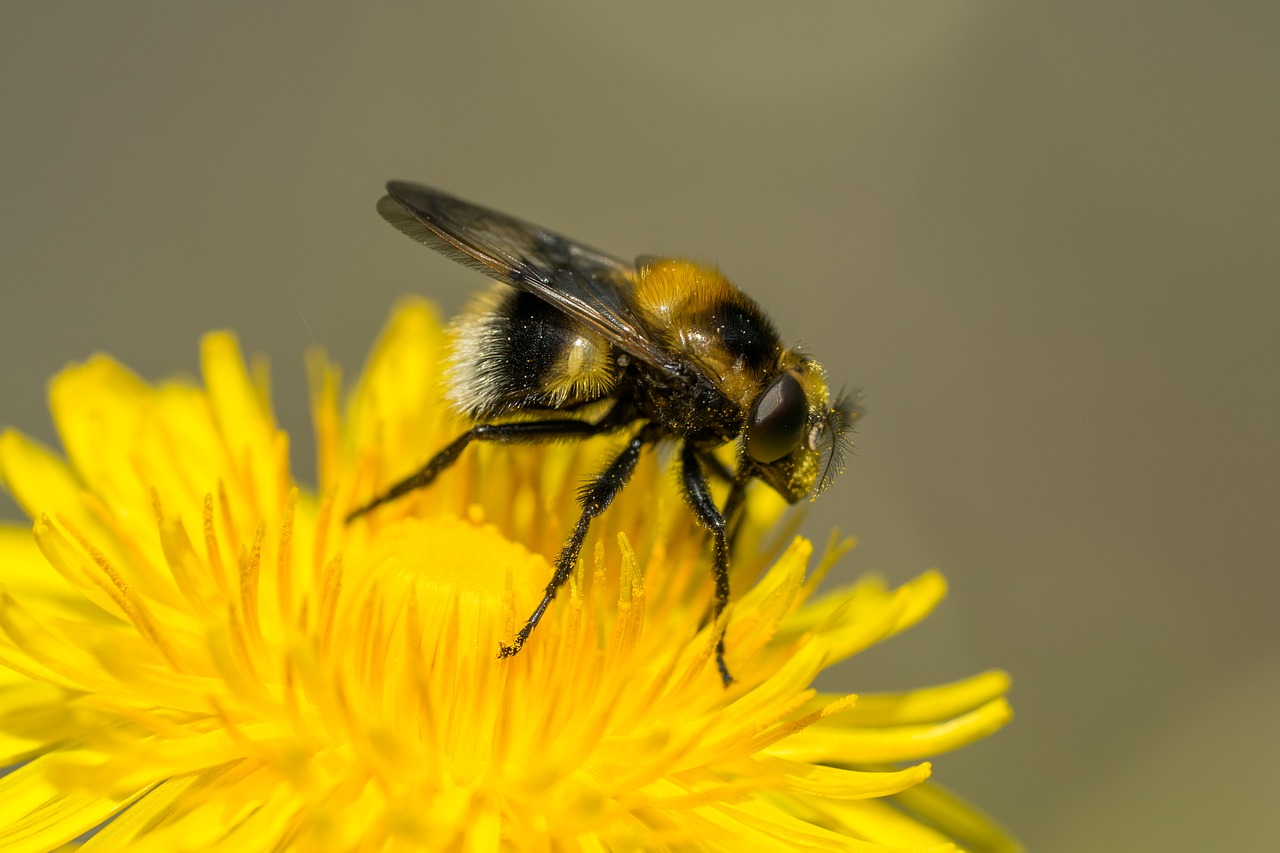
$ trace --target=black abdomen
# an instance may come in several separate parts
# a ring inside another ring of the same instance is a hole
[[[449,397],[461,408],[474,417],[494,416],[525,408],[546,409],[568,407],[600,399],[611,392],[617,380],[615,354],[609,342],[534,294],[499,284],[485,293],[454,324],[454,351],[449,378]]]

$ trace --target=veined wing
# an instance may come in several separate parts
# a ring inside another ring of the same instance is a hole
[[[544,228],[415,183],[396,181],[387,183],[388,194],[377,203],[378,212],[398,230],[438,252],[485,275],[534,294],[608,338],[618,348],[674,376],[680,369],[675,359],[651,339],[643,322],[634,315],[623,297],[623,289],[629,287],[634,266]]]

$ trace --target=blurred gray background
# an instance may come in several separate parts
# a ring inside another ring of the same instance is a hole
[[[533,6],[293,3],[4,3],[0,12],[0,421],[51,442],[44,382],[67,362],[104,349],[150,378],[196,371],[198,335],[214,327],[234,327],[247,349],[270,355],[280,419],[295,434],[297,470],[312,476],[302,350],[318,342],[353,375],[398,294],[426,293],[452,313],[480,283],[475,274],[436,258],[383,224],[372,208],[386,178],[418,179],[537,221],[619,254],[681,253],[716,262],[844,382],[864,389],[869,410],[848,475],[815,506],[805,529],[819,539],[835,524],[862,539],[841,569],[845,578],[875,567],[899,582],[932,565],[947,572],[953,592],[933,619],[827,677],[825,688],[874,691],[955,679],[995,665],[1013,672],[1016,721],[996,737],[936,762],[937,778],[999,815],[1036,851],[1279,849],[1280,647],[1275,531],[1280,513],[1280,353],[1277,4],[1091,3],[691,3],[599,4],[562,0]],[[6,494],[0,516],[19,516]]]

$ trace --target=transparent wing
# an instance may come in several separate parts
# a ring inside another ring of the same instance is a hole
[[[534,294],[607,337],[622,350],[674,376],[680,369],[674,358],[651,339],[643,322],[630,310],[623,295],[635,266],[523,220],[467,202],[413,182],[392,181],[387,184],[388,194],[377,203],[378,212],[398,230],[451,259],[487,275]]]

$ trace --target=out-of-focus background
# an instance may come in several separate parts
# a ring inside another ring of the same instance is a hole
[[[157,3],[4,4],[0,26],[0,421],[52,443],[43,385],[64,363],[104,349],[150,378],[197,371],[197,337],[210,327],[236,328],[246,349],[270,355],[280,420],[295,433],[297,469],[311,476],[303,349],[319,342],[354,375],[397,295],[425,292],[452,313],[481,282],[388,229],[372,208],[386,178],[418,179],[523,216],[619,254],[680,253],[715,261],[846,384],[863,387],[868,411],[849,472],[814,508],[805,530],[820,539],[835,524],[862,539],[841,572],[881,569],[897,582],[933,565],[947,572],[953,592],[934,618],[827,677],[826,689],[881,690],[951,680],[995,665],[1013,672],[1016,721],[998,736],[935,762],[936,777],[1002,818],[1036,851],[1278,849],[1280,730],[1280,392],[1280,99],[1280,5],[1265,3],[686,3],[604,4],[561,0],[539,4]],[[3,494],[0,517],[20,515]]]

